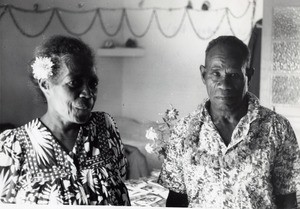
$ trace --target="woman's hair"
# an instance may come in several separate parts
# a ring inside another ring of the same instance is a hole
[[[37,46],[34,52],[34,57],[31,64],[39,57],[50,58],[53,64],[51,68],[51,75],[48,79],[53,82],[55,82],[59,74],[60,67],[64,63],[67,67],[71,69],[77,64],[90,68],[94,66],[94,54],[91,48],[81,40],[76,38],[67,36],[59,35],[54,35],[43,41],[41,45]],[[36,88],[39,94],[45,102],[45,98],[43,92],[39,89],[38,79],[35,78],[33,72],[33,68],[29,66],[30,79]]]

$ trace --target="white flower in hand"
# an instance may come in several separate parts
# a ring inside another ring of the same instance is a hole
[[[146,132],[146,138],[155,141],[153,140],[158,139],[158,135],[154,128],[153,127],[149,128]]]
[[[154,149],[152,145],[148,143],[147,145],[146,143],[145,149],[147,152],[151,154],[154,153]]]
[[[35,61],[31,66],[33,70],[33,76],[34,78],[39,80],[40,79],[47,79],[53,75],[52,68],[52,67],[54,64],[51,60],[51,58],[47,57],[36,57]]]

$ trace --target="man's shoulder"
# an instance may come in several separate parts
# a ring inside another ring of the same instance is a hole
[[[184,117],[183,117],[177,121],[176,125],[173,127],[174,133],[180,140],[188,140],[186,139],[191,137],[189,136],[194,132],[197,127],[201,127],[202,121],[203,120],[202,116],[203,106],[201,105],[199,105],[197,109],[191,113],[190,113]]]
[[[196,120],[200,120],[201,111],[202,111],[201,109],[203,108],[199,107],[196,110],[183,117],[178,120],[176,126],[189,126],[192,121]]]
[[[261,118],[265,121],[270,121],[274,123],[277,123],[283,125],[283,124],[287,125],[291,125],[290,124],[287,118],[279,113],[276,112],[266,107],[260,105],[259,108],[259,114],[260,118]]]
[[[184,117],[181,119],[187,121],[198,119],[200,119],[203,120],[201,118],[203,114],[204,108],[206,103],[205,102],[200,104],[199,104],[195,110]]]

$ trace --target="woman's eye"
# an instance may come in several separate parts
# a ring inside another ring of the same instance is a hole
[[[68,84],[70,87],[75,88],[80,86],[80,81],[76,80],[72,80],[74,81],[70,81]]]
[[[89,85],[91,89],[92,87],[93,89],[97,88],[98,84],[98,81],[92,81],[92,83],[91,81]]]

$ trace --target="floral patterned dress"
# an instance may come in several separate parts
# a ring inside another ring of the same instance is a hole
[[[108,114],[101,112],[94,112],[87,123],[80,128],[75,145],[71,152],[66,151],[64,147],[52,134],[39,119],[35,119],[25,125],[15,129],[5,131],[0,136],[0,187],[1,201],[9,203],[57,204],[75,204],[98,205],[130,205],[127,189],[123,182],[126,175],[126,167],[127,163],[118,130],[113,120]]]
[[[256,97],[248,92],[248,112],[239,122],[232,134],[231,142],[226,146],[212,121],[207,109],[207,102],[201,106],[192,114],[180,121],[174,129],[174,133],[171,138],[168,147],[166,156],[159,179],[159,183],[171,190],[180,193],[186,193],[188,197],[189,207],[205,208],[244,209],[267,209],[276,208],[274,201],[275,195],[281,195],[296,192],[299,196],[300,188],[300,153],[296,138],[291,126],[285,118],[266,108],[260,106]]]

